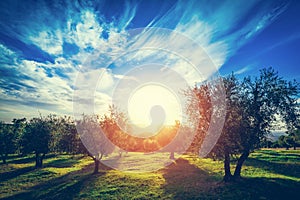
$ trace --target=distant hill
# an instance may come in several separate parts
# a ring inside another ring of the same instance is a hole
[[[285,130],[275,130],[277,131],[272,131],[270,135],[267,137],[272,141],[277,141],[280,136],[283,135],[287,135]]]

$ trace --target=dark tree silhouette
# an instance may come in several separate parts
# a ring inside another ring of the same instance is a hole
[[[224,181],[228,181],[232,179],[232,175],[230,165],[230,159],[231,155],[240,153],[241,145],[241,141],[240,134],[243,130],[242,118],[243,114],[243,108],[240,101],[238,93],[239,89],[239,83],[235,76],[232,73],[230,76],[223,78],[223,80],[226,96],[226,117],[222,133],[217,143],[214,147],[210,154],[210,156],[220,159],[220,158],[224,160]]]
[[[0,122],[0,153],[3,163],[6,164],[6,161],[8,154],[14,153],[16,149],[16,136],[14,133],[12,124],[7,124],[3,122]]]
[[[299,109],[296,103],[299,87],[296,81],[287,81],[277,75],[279,74],[271,68],[260,70],[260,75],[253,80],[249,77],[245,78],[241,85],[240,95],[241,105],[244,110],[242,121],[242,126],[244,131],[240,132],[241,138],[242,153],[237,162],[234,174],[234,178],[239,178],[241,173],[242,165],[252,151],[260,146],[261,141],[267,137],[272,129],[272,125],[277,121],[275,114],[280,114],[287,125],[287,127],[293,127],[298,126],[299,120]]]
[[[40,169],[43,165],[43,160],[45,156],[49,151],[49,147],[51,139],[51,134],[50,123],[48,119],[41,116],[40,118],[34,118],[29,121],[26,126],[25,131],[22,136],[21,140],[22,148],[22,152],[26,154],[34,152],[36,161],[35,167]]]
[[[252,151],[260,147],[262,142],[266,140],[272,129],[273,124],[277,121],[276,115],[280,115],[282,120],[286,123],[288,130],[293,130],[299,126],[299,106],[296,101],[299,89],[297,82],[287,81],[280,77],[272,68],[260,70],[260,75],[254,79],[247,77],[240,82],[235,78],[233,74],[223,79],[226,95],[226,119],[222,133],[216,145],[209,155],[215,157],[224,159],[224,169],[225,173],[224,180],[227,181],[240,178],[242,166]],[[208,83],[204,83],[199,87],[195,87],[192,93],[196,94],[196,98],[190,100],[188,109],[190,118],[193,120],[199,111],[200,121],[197,135],[201,138],[195,140],[195,146],[201,147],[201,143],[206,134],[207,126],[209,126],[212,106],[209,102],[212,97],[208,92],[204,93]],[[234,154],[240,155],[237,162],[233,176],[230,170],[230,156]]]

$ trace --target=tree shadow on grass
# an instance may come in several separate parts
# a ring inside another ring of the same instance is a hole
[[[10,163],[19,164],[17,163],[21,163],[25,164],[23,163],[33,162],[34,158],[33,156],[24,156],[17,154],[8,154],[8,156],[6,158],[6,163],[1,162],[0,165],[1,167],[1,165],[5,165]]]
[[[280,162],[284,161],[289,162],[299,162],[300,158],[300,155],[296,153],[282,153],[276,152],[272,150],[264,150],[263,152],[259,152],[254,156],[253,157],[258,159],[261,160],[269,161],[274,162]]]
[[[28,166],[30,167],[26,167],[17,169],[7,172],[1,173],[0,182],[0,183],[16,177],[29,172],[34,170],[36,168],[33,166]]]
[[[222,178],[220,174],[212,173],[208,171],[200,169],[196,166],[191,164],[186,160],[182,159],[178,159],[175,163],[162,170],[161,170],[165,179],[166,183],[162,186],[165,191],[165,195],[173,199],[231,199],[229,200],[239,199],[297,199],[299,194],[300,182],[288,179],[272,178],[242,178],[237,181],[228,183],[222,182]]]
[[[252,166],[257,168],[261,168],[271,172],[288,176],[300,178],[300,164],[288,162],[284,163],[282,163],[267,161],[254,158],[248,158],[245,163],[246,166]]]
[[[60,158],[56,160],[53,160],[43,165],[43,168],[49,167],[62,168],[71,167],[75,164],[80,162],[80,159],[83,157],[77,157],[72,159],[68,158]],[[0,179],[0,183],[14,178],[23,174],[25,174],[34,170],[35,170],[35,164],[31,165],[33,166],[24,167],[10,170],[11,171],[1,173]],[[35,158],[23,158],[25,159],[20,159],[22,160],[26,163],[30,162],[35,161]],[[20,162],[21,163],[22,163],[19,159],[18,162],[9,162],[15,164]],[[50,157],[53,157],[51,154]]]
[[[19,156],[14,156],[13,159],[8,159],[7,164],[25,164],[33,162],[35,162],[35,156],[31,154],[32,155],[24,156],[25,157]],[[44,159],[52,158],[58,155],[52,154],[46,154]]]
[[[53,179],[47,182],[44,182],[30,188],[26,191],[4,198],[5,199],[20,199],[24,200],[41,199],[63,199],[65,200],[72,199],[78,195],[82,188],[88,183],[93,182],[93,181],[106,173],[106,169],[101,170],[99,174],[92,174],[94,165],[90,164],[90,165],[86,166],[80,170],[68,173],[68,174]]]
[[[280,153],[272,150],[265,150],[258,152],[263,155],[264,154],[270,155],[273,156],[277,156],[282,155]]]
[[[236,182],[228,183],[224,183],[220,184],[216,187],[211,190],[211,194],[214,194],[213,199],[242,199],[246,200],[267,199],[273,200],[280,199],[298,199],[299,195],[298,191],[300,186],[299,182],[288,179],[272,178],[242,178]]]
[[[209,192],[212,188],[216,187],[223,178],[216,175],[210,175],[210,172],[200,169],[194,165],[189,163],[187,160],[180,158],[175,161],[176,162],[161,170],[165,179],[165,183],[163,186],[166,195],[173,199],[204,199],[209,196]]]
[[[60,159],[53,160],[49,162],[44,164],[44,167],[48,167],[63,168],[71,167],[76,164],[80,162],[80,159],[84,158],[82,157],[73,157],[72,159],[68,158],[58,158]]]

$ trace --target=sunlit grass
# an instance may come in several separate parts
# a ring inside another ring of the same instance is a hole
[[[288,179],[300,182],[300,150],[286,150],[262,149],[264,150],[259,150],[251,154],[249,159],[246,162],[246,166],[244,166],[244,170],[242,171],[242,175],[248,177],[256,177],[273,178]]]
[[[300,185],[300,160],[298,159],[300,155],[300,151],[270,150],[260,150],[251,154],[250,158],[246,162],[242,172],[243,179],[238,182],[230,183],[226,183],[222,182],[223,170],[223,162],[210,159],[199,158],[194,155],[188,154],[181,157],[170,165],[157,171],[149,172],[133,173],[132,170],[125,172],[107,168],[101,168],[99,174],[93,175],[93,161],[88,157],[65,155],[54,156],[49,156],[44,160],[45,167],[41,169],[34,169],[34,158],[30,157],[20,158],[16,157],[9,160],[8,165],[0,165],[0,198],[5,197],[9,199],[283,199],[288,199],[297,196]],[[142,167],[144,162],[144,169],[150,169],[169,154],[168,153],[156,154],[130,153],[118,159],[128,159],[128,169],[132,169],[136,166]],[[110,159],[117,159],[116,154],[105,158],[107,163]],[[232,171],[234,168],[234,163],[232,163]]]
[[[121,157],[119,157],[119,154],[113,154],[103,159],[103,163],[104,163],[112,168],[128,172],[148,172],[155,171],[164,167],[175,161],[168,159],[170,154],[171,153],[165,152],[154,153],[132,152],[128,153],[130,154],[125,154]],[[178,157],[178,153],[174,155]]]
[[[73,157],[69,155],[61,155],[56,157],[52,157],[45,159],[44,164],[44,168],[40,169],[35,169],[34,166],[35,164],[33,156],[28,156],[24,158],[18,158],[14,160],[8,160],[9,164],[1,166],[1,189],[0,198],[4,196],[8,196],[12,194],[19,193],[27,190],[43,182],[46,182],[56,178],[67,174],[73,171],[80,170],[85,166],[93,162],[90,159],[86,157],[79,156]],[[66,160],[68,161],[65,166],[59,164],[60,162]],[[27,163],[18,163],[21,159],[26,160]],[[53,163],[55,163],[59,167],[54,167]],[[78,161],[77,163],[74,163],[74,159]],[[17,160],[17,164],[13,163]]]
[[[113,170],[112,170],[103,175],[97,175],[91,179],[91,182],[85,187],[81,190],[79,194],[76,198],[80,199],[84,198],[91,199],[117,199],[117,197],[122,197],[122,199],[140,199],[163,198],[163,189],[160,187],[166,182],[160,173],[129,173]]]

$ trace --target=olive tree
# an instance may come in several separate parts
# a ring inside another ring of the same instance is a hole
[[[50,123],[48,119],[41,116],[42,117],[36,118],[32,118],[27,124],[25,130],[21,138],[22,152],[26,154],[29,153],[34,153],[36,162],[35,167],[40,169],[43,165],[43,160],[45,156],[49,151],[49,147],[51,139],[51,132]]]
[[[76,126],[80,136],[82,142],[86,148],[87,153],[94,161],[95,166],[94,169],[94,173],[98,173],[99,169],[100,162],[102,159],[104,155],[108,154],[113,152],[114,148],[114,146],[107,137],[104,132],[101,128],[100,126],[99,117],[95,116],[96,115],[91,116],[83,115],[82,119],[76,122]]]
[[[240,133],[241,143],[241,154],[237,162],[234,174],[234,178],[239,178],[241,173],[242,165],[252,151],[260,147],[260,143],[269,135],[275,122],[279,120],[275,116],[280,115],[288,128],[298,126],[299,119],[298,106],[299,106],[296,102],[299,89],[298,83],[295,81],[287,81],[282,78],[271,68],[260,70],[260,75],[254,79],[248,77],[244,79],[241,85],[239,97],[241,102],[241,106],[243,109],[242,120],[241,118],[242,130]]]
[[[6,161],[8,154],[14,153],[16,149],[16,136],[14,133],[12,124],[7,124],[3,122],[0,122],[0,153],[3,163],[6,164]]]
[[[277,115],[281,116],[281,120],[286,124],[289,130],[299,127],[299,106],[296,101],[299,89],[296,81],[287,81],[280,77],[272,68],[260,70],[260,75],[254,79],[247,77],[240,81],[235,78],[233,74],[223,79],[226,95],[226,114],[224,127],[221,135],[213,150],[208,154],[224,160],[224,166],[225,172],[224,181],[236,179],[240,177],[243,164],[253,150],[260,148],[262,142],[266,140],[278,118]],[[193,102],[190,109],[194,115],[197,111],[202,115],[199,125],[200,138],[204,138],[206,134],[206,129],[210,122],[209,119],[212,107],[209,103],[212,96],[207,93],[209,95],[197,95]],[[230,156],[236,154],[238,157],[233,176],[230,170]],[[206,87],[205,83],[198,87],[193,90],[199,93]],[[201,140],[195,142],[200,146],[201,146]],[[191,115],[191,119],[196,118]]]

